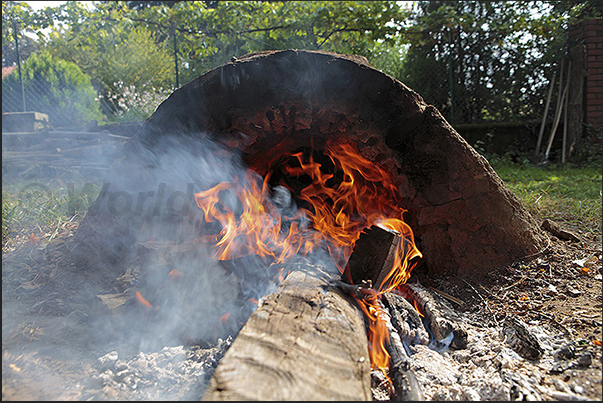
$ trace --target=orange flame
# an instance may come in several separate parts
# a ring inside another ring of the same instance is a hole
[[[170,276],[170,281],[174,281],[183,278],[184,274],[178,270],[176,269],[172,269],[168,274],[169,278]]]
[[[142,295],[140,291],[136,291],[135,294],[136,300],[142,305],[149,309],[151,309],[153,308],[152,304],[147,301]]]
[[[230,313],[228,312],[224,314],[219,318],[220,323],[224,324],[225,323],[227,322],[230,317]]]
[[[422,311],[419,307],[417,301],[413,299],[413,304],[415,309],[421,317],[425,317],[425,316]]]
[[[416,263],[411,262],[414,258],[423,256],[415,244],[412,230],[402,217],[406,211],[401,206],[398,190],[387,172],[361,155],[351,143],[329,143],[325,149],[327,167],[301,152],[285,156],[288,160],[281,168],[289,178],[306,178],[310,183],[294,195],[307,208],[299,208],[293,217],[282,217],[280,212],[270,199],[269,182],[274,170],[267,173],[262,184],[254,178],[255,173],[247,171],[245,180],[229,183],[223,182],[207,190],[195,194],[196,203],[203,210],[206,222],[218,221],[222,227],[217,243],[216,257],[222,261],[250,254],[273,257],[279,264],[298,253],[307,254],[319,246],[326,246],[339,271],[343,273],[355,243],[363,230],[373,225],[378,225],[398,233],[401,241],[395,255],[393,268],[380,284],[374,284],[378,295],[357,301],[369,320],[369,335],[372,367],[381,369],[386,375],[390,357],[385,348],[388,332],[383,317],[384,313],[378,302],[379,294],[393,289],[407,281]],[[240,205],[236,212],[224,202],[229,192],[234,193]],[[308,231],[295,220],[303,216],[307,217],[315,231]],[[286,231],[282,226],[283,218],[290,222]]]
[[[384,317],[385,313],[380,306],[377,295],[361,300],[355,298],[361,308],[369,321],[369,330],[368,334],[369,342],[369,353],[372,369],[379,369],[389,379],[388,374],[390,355],[385,346],[389,339],[389,334]]]

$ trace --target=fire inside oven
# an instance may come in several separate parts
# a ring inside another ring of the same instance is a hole
[[[262,178],[251,169],[245,172],[245,177],[235,183],[222,182],[208,189],[195,194],[196,204],[203,210],[205,223],[219,222],[218,233],[204,235],[204,241],[215,241],[215,257],[221,260],[229,260],[249,255],[271,257],[276,264],[284,263],[293,256],[310,254],[317,248],[325,248],[339,271],[350,283],[354,284],[347,264],[356,242],[362,232],[375,224],[395,233],[402,238],[393,252],[393,263],[377,284],[372,285],[374,297],[356,299],[369,319],[369,336],[372,366],[386,371],[389,364],[389,356],[384,347],[388,332],[379,314],[378,294],[394,289],[407,280],[416,261],[421,255],[415,244],[412,231],[404,219],[397,190],[387,172],[361,155],[352,144],[331,142],[321,153],[309,148],[287,155],[277,156],[270,170]],[[236,199],[234,203],[228,202],[233,195]],[[277,274],[281,280],[284,275],[282,271]]]

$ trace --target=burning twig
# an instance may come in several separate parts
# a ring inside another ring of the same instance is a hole
[[[457,304],[458,305],[463,306],[465,302],[443,291],[437,289],[431,286],[427,286],[427,287],[441,296]]]
[[[358,299],[363,300],[377,295],[377,291],[373,288],[371,280],[363,280],[361,285],[351,285],[340,280],[331,280],[330,284],[339,288]]]

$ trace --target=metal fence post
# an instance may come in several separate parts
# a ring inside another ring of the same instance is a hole
[[[174,56],[175,72],[176,84],[176,88],[179,88],[179,72],[178,68],[177,47],[177,39],[176,34],[177,32],[175,26],[172,27],[173,31],[173,38]]]
[[[21,90],[22,108],[22,112],[26,112],[26,104],[24,86],[23,80],[22,69],[20,59],[19,47],[18,42],[18,37],[17,24],[13,14],[12,18],[14,30],[16,54],[18,68],[20,83]]]

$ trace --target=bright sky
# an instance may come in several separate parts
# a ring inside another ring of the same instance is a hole
[[[27,1],[27,5],[28,3],[32,8],[35,11],[42,9],[46,7],[55,7],[62,4],[66,2],[67,1]]]
[[[34,11],[47,7],[55,7],[66,2],[67,1],[27,1],[27,3],[31,6]],[[405,3],[412,4],[412,1],[401,1],[397,3],[400,3],[404,4]],[[88,3],[88,1],[81,1],[81,3]]]

